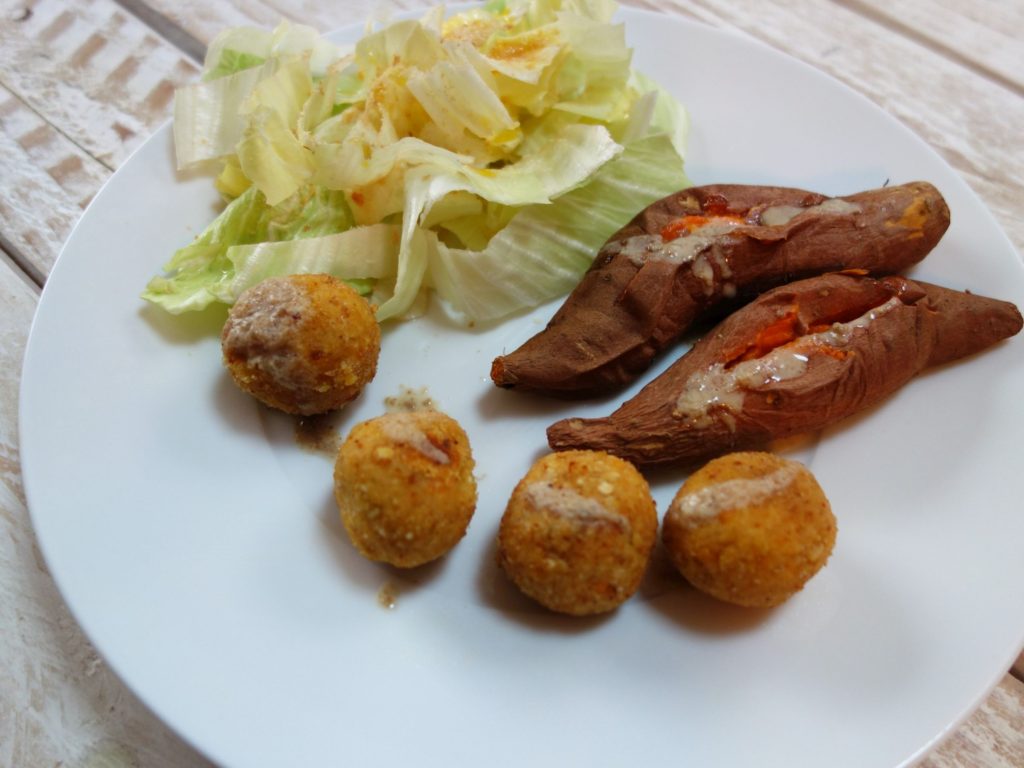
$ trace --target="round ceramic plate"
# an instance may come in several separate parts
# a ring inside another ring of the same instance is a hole
[[[236,390],[221,367],[217,332],[223,313],[172,319],[137,298],[151,274],[214,217],[217,200],[209,178],[174,175],[170,129],[165,126],[113,176],[69,239],[42,296],[26,356],[21,403],[22,458],[28,498],[42,550],[65,599],[105,659],[158,715],[208,756],[226,765],[626,765],[893,766],[912,761],[958,723],[1006,671],[1024,635],[1024,560],[1019,555],[1024,523],[1010,478],[1018,475],[1024,365],[1018,339],[919,378],[874,411],[788,450],[808,462],[832,501],[840,529],[834,557],[805,590],[777,610],[738,610],[699,595],[656,563],[640,595],[603,619],[573,620],[544,613],[519,596],[496,569],[493,544],[500,516],[514,484],[545,448],[544,428],[558,417],[607,413],[632,392],[584,405],[527,398],[493,388],[488,379],[490,360],[538,331],[555,305],[486,329],[462,330],[433,315],[387,328],[377,379],[334,425],[338,432],[383,411],[385,398],[422,388],[469,433],[478,464],[480,503],[466,539],[444,561],[406,575],[362,560],[347,541],[331,497],[331,457],[298,446],[291,420],[269,412]],[[953,224],[935,252],[913,273],[924,279],[1024,303],[1024,273],[1012,246],[974,194],[934,152],[894,120],[834,80],[749,40],[672,18],[623,10],[636,66],[664,83],[689,109],[693,121],[687,170],[694,181],[791,184],[836,194],[921,178],[937,184],[950,203]],[[684,477],[664,470],[650,477],[661,512]],[[394,597],[393,608],[381,607],[381,589]]]

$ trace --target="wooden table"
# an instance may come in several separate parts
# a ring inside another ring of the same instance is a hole
[[[19,374],[26,338],[40,292],[62,244],[86,205],[115,169],[170,115],[175,87],[195,79],[206,44],[225,26],[244,24],[273,26],[283,15],[326,30],[366,18],[379,5],[371,0],[1,0],[0,5],[0,383],[0,766],[195,766],[209,763],[156,720],[103,664],[66,609],[49,576],[34,539],[20,477],[17,424]],[[1024,0],[795,0],[779,4],[745,0],[632,0],[632,4],[742,31],[835,76],[907,124],[951,163],[988,205],[1021,254],[1024,247]],[[1024,766],[1024,657],[1020,658],[974,715],[923,762],[927,766]],[[423,6],[422,0],[399,0],[396,10]]]

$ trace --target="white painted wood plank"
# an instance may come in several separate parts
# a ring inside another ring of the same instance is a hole
[[[381,18],[408,10],[427,9],[432,4],[423,0],[392,0],[386,3],[375,0],[349,0],[345,3],[322,0],[299,0],[295,3],[281,0],[233,0],[229,3],[205,3],[200,0],[152,0],[147,4],[200,40],[208,44],[224,27],[251,24],[264,27],[273,27],[282,19],[309,25],[325,33],[353,23],[362,23],[369,17]]]
[[[41,283],[49,271],[63,243],[86,206],[110,174],[109,170],[70,141],[8,90],[0,86],[0,179],[17,179],[17,183],[0,184],[0,231],[7,246],[37,283]]]
[[[983,704],[962,727],[955,732],[920,764],[921,768],[1019,768],[1024,765],[1024,683],[1007,675]]]
[[[198,68],[178,51],[111,0],[41,0],[31,5],[31,13],[0,22],[0,83],[90,155],[114,170],[170,113],[175,86],[194,80]]]
[[[253,26],[272,28],[283,18],[297,20],[301,14],[295,15],[284,14],[261,0],[232,0],[228,2],[206,2],[202,0],[150,0],[144,4],[207,46],[222,29],[240,26]],[[161,31],[159,24],[153,24],[157,31]],[[315,26],[312,21],[304,20],[308,24]]]
[[[933,46],[937,50],[951,57],[963,60],[983,72],[1016,88],[1020,94],[1024,89],[1024,3],[1001,0],[891,0],[838,0],[850,8],[875,18]]]
[[[0,257],[0,401],[0,628],[0,766],[179,766],[189,768],[210,765],[156,719],[104,665],[66,609],[43,562],[27,512],[20,471],[17,430],[17,408],[21,361],[38,293]]]
[[[267,4],[277,9],[282,13],[288,13],[298,20],[302,20],[324,31],[330,31],[342,26],[354,23],[362,23],[370,17],[382,20],[406,11],[428,8],[441,3],[430,3],[419,0],[387,0],[383,2],[376,0],[350,0],[344,4],[332,2],[328,0],[299,0],[292,2],[285,0],[265,0]]]

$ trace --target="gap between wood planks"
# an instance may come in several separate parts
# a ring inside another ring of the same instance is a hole
[[[8,266],[35,294],[39,294],[47,277],[25,257],[16,246],[0,233],[0,263]]]
[[[170,19],[155,11],[141,0],[114,0],[114,2],[151,29],[195,62],[202,64],[206,51],[206,45],[187,32]],[[38,294],[46,282],[46,274],[33,264],[32,260],[26,257],[19,247],[0,232],[0,263],[5,264]],[[55,131],[60,133],[73,144],[78,144],[70,137],[63,133],[59,126],[51,125]],[[25,104],[25,108],[32,109],[31,105]],[[111,171],[116,170],[107,164]]]
[[[915,43],[931,50],[982,77],[1010,91],[1019,97],[1024,97],[1024,89],[1017,83],[998,72],[965,56],[958,50],[922,33],[913,26],[902,22],[898,19],[881,12],[869,3],[858,0],[830,0],[834,3],[862,16],[870,21],[911,40]]]
[[[198,64],[202,65],[206,54],[206,45],[169,18],[151,7],[143,0],[114,0],[114,2],[143,23]]]
[[[836,4],[844,7],[875,23],[912,40],[916,43],[956,62],[963,67],[1023,98],[1024,89],[1017,83],[996,71],[965,56],[954,48],[946,45],[922,33],[911,25],[903,23],[898,19],[880,12],[870,4],[859,0],[831,0]],[[113,0],[120,6],[152,29],[194,61],[201,64],[205,57],[206,45],[163,14],[155,10],[143,0]],[[631,4],[643,7],[656,8],[644,0],[632,0]]]

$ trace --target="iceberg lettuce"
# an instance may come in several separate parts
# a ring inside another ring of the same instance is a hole
[[[178,250],[163,268],[173,276],[152,278],[141,296],[173,313],[203,309],[213,302],[233,303],[240,292],[236,284],[236,262],[245,257],[232,253],[236,248],[247,254],[247,247],[258,244],[282,243],[294,248],[308,239],[317,240],[322,236],[350,230],[354,224],[344,193],[309,187],[276,206],[269,205],[264,195],[253,185],[227,205],[228,206],[190,245]],[[303,271],[277,261],[278,275]]]
[[[606,238],[648,203],[688,184],[682,167],[687,126],[686,111],[654,83],[634,70],[613,0],[497,0],[448,18],[437,7],[418,20],[404,20],[369,30],[353,48],[336,47],[307,27],[284,23],[272,31],[244,28],[225,31],[210,46],[201,80],[176,93],[174,135],[179,168],[221,162],[216,184],[228,201],[224,211],[193,243],[180,249],[146,288],[143,297],[174,313],[202,308],[212,302],[232,303],[244,289],[271,275],[327,271],[373,294],[379,320],[408,316],[432,289],[459,318],[489,321],[548,300],[571,289]]]
[[[605,241],[636,213],[636,200],[653,201],[678,188],[682,172],[681,161],[666,164],[666,157],[671,155],[671,139],[664,134],[632,142],[621,155],[601,167],[585,185],[563,195],[552,205],[532,205],[519,210],[483,249],[475,251],[438,245],[438,252],[430,272],[435,289],[456,313],[469,320],[489,320],[548,301],[572,289]]]

